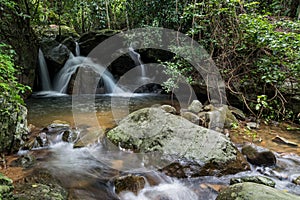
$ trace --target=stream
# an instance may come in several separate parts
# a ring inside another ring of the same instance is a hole
[[[120,198],[126,200],[154,200],[158,199],[179,200],[201,200],[216,199],[219,190],[228,185],[231,178],[252,175],[263,175],[268,177],[275,181],[277,189],[288,191],[295,194],[300,195],[300,187],[292,183],[292,179],[300,175],[300,158],[298,152],[298,147],[296,147],[294,152],[288,151],[284,153],[284,147],[278,145],[277,149],[272,148],[277,158],[277,165],[274,167],[259,167],[251,166],[251,171],[243,172],[233,175],[229,175],[220,177],[208,176],[193,178],[180,179],[168,177],[154,169],[143,167],[142,163],[135,163],[131,169],[126,163],[140,162],[129,156],[122,156],[125,152],[119,151],[117,157],[115,151],[109,151],[103,147],[101,141],[97,144],[81,148],[73,148],[73,144],[64,142],[59,140],[51,143],[50,148],[42,149],[34,149],[35,154],[43,158],[38,160],[37,166],[49,170],[54,177],[58,178],[69,193],[69,199],[116,199]],[[28,109],[28,123],[32,124],[41,129],[52,123],[55,119],[69,122],[70,126],[75,128],[75,124],[72,112],[72,96],[46,97],[37,96],[26,101]],[[95,101],[95,107],[97,119],[103,129],[112,128],[127,114],[127,108],[131,112],[140,108],[152,106],[156,104],[174,104],[167,95],[143,94],[136,94],[129,99],[129,108],[119,107],[117,116],[112,113],[111,108],[111,95],[97,95]],[[131,192],[124,192],[117,196],[114,192],[114,187],[111,180],[122,173],[126,173],[140,174],[146,177],[146,186],[136,195]],[[175,101],[175,107],[179,107]],[[300,143],[300,137],[296,142]],[[155,186],[150,182],[156,182]],[[125,102],[129,98],[124,98]],[[119,159],[123,157],[124,161]]]

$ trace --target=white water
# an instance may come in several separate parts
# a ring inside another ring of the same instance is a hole
[[[41,49],[39,49],[38,59],[39,61],[39,71],[40,77],[41,87],[43,91],[50,91],[51,89],[51,83],[47,66],[44,56],[44,55]]]
[[[131,58],[135,63],[136,66],[140,66],[141,72],[141,74],[142,78],[146,77],[146,73],[144,64],[142,63],[140,54],[135,51],[132,47],[129,47],[129,54]]]
[[[78,43],[79,42],[75,42],[76,46],[75,51],[75,56],[80,56],[80,47]]]
[[[198,199],[198,197],[192,190],[188,188],[178,181],[174,181],[173,183],[165,183],[150,187],[150,186],[146,187],[139,192],[137,196],[133,193],[131,192],[127,192],[121,193],[120,197],[121,197],[122,200],[148,200],[159,199],[180,200],[194,200]]]
[[[122,93],[122,90],[118,87],[116,85],[114,81],[113,77],[110,72],[108,72],[105,68],[100,65],[93,62],[90,58],[78,56],[76,57],[75,58],[73,54],[70,54],[70,56],[68,60],[65,64],[64,66],[55,77],[54,80],[54,90],[60,93],[66,93],[68,88],[69,83],[72,75],[76,73],[76,72],[79,67],[84,69],[87,68],[93,71],[97,74],[103,79],[104,83],[104,85],[108,93],[116,92],[118,93]]]

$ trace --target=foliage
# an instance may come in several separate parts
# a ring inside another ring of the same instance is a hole
[[[25,91],[30,89],[30,88],[19,83],[18,82],[16,76],[18,72],[18,67],[15,66],[13,58],[14,58],[15,54],[15,52],[8,45],[1,43],[0,44],[0,93],[1,91],[0,99],[7,101],[11,103],[23,104],[24,103],[22,98],[20,94],[25,92]],[[1,112],[5,112],[5,110],[1,110]]]
[[[207,51],[220,70],[226,83],[227,89],[241,100],[249,111],[257,117],[262,117],[272,119],[288,118],[292,114],[285,106],[290,94],[296,93],[295,88],[300,87],[300,4],[299,0],[266,0],[250,0],[246,1],[236,0],[162,0],[158,1],[148,0],[76,0],[72,1],[66,0],[51,1],[41,0],[24,0],[22,4],[18,1],[0,0],[1,9],[11,8],[20,16],[30,21],[33,26],[65,25],[75,29],[80,34],[91,30],[108,28],[113,29],[130,29],[149,26],[170,28],[185,33],[201,44]],[[163,63],[166,67],[165,73],[172,77],[163,85],[170,91],[177,87],[177,76],[187,77],[186,83],[199,82],[199,76],[188,63],[186,58],[174,57],[173,60]],[[186,49],[176,49],[181,52]]]

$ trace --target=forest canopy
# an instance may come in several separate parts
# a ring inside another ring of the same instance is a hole
[[[5,31],[5,21],[14,16],[21,18],[31,27],[38,33],[39,31],[54,26],[59,26],[59,36],[63,25],[74,30],[79,34],[94,30],[108,29],[125,30],[148,26],[169,28],[186,34],[194,39],[202,45],[212,57],[226,82],[227,90],[242,102],[245,108],[255,116],[270,119],[284,119],[288,118],[294,120],[297,114],[292,112],[287,105],[288,100],[299,94],[300,70],[300,0],[269,0],[265,1],[243,0],[207,0],[203,1],[195,0],[75,0],[0,0],[1,20],[1,33]],[[191,83],[196,83],[199,77],[194,73],[192,68],[181,58],[174,57],[171,61],[165,63],[170,69],[187,75]],[[166,87],[171,90],[173,86],[171,81]]]

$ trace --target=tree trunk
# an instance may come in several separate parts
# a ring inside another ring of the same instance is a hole
[[[293,0],[291,1],[290,10],[290,17],[295,18],[300,16],[298,16],[297,15],[298,9],[299,11],[300,9],[300,0]],[[299,12],[298,14],[299,15]]]

